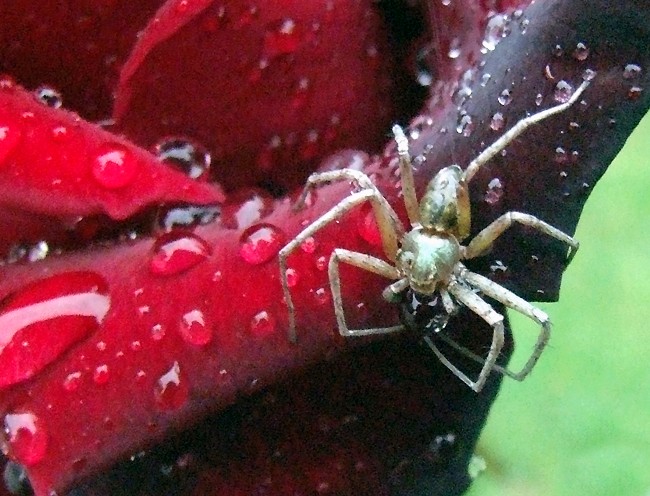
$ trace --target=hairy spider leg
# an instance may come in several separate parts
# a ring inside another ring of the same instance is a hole
[[[478,393],[482,390],[489,374],[496,366],[496,362],[504,343],[504,317],[493,309],[489,304],[472,291],[452,279],[447,286],[447,291],[465,306],[478,315],[493,328],[492,342],[486,360],[478,359],[484,364],[476,381],[472,380],[446,358],[444,354],[439,350],[432,339],[428,336],[423,337],[425,341],[440,361],[456,376],[473,390]],[[455,348],[465,349],[456,344]],[[440,337],[444,337],[444,333],[440,333]],[[445,342],[449,341],[454,342],[445,338]]]
[[[347,325],[345,318],[342,298],[341,293],[341,285],[339,269],[339,263],[345,263],[384,277],[388,279],[400,279],[401,276],[397,268],[378,258],[365,254],[344,249],[335,249],[330,257],[328,269],[330,284],[339,331],[342,336],[348,337],[372,335],[393,333],[405,330],[404,325],[354,330],[350,330]]]
[[[526,130],[533,125],[549,117],[562,112],[566,110],[579,100],[581,95],[591,82],[584,80],[567,101],[558,105],[549,108],[519,120],[516,124],[493,143],[482,151],[468,166],[465,170],[465,178],[468,183],[481,166],[485,164],[509,145],[514,140],[522,134]]]
[[[308,193],[308,189],[318,184],[346,179],[356,181],[363,189],[345,198],[309,225],[280,250],[278,254],[283,294],[288,309],[289,321],[288,337],[291,342],[297,342],[295,315],[295,309],[289,288],[287,276],[287,260],[290,254],[294,251],[308,238],[355,207],[369,201],[373,204],[374,212],[377,218],[384,247],[392,245],[390,241],[385,241],[385,237],[393,238],[396,251],[397,241],[404,235],[404,229],[397,215],[388,202],[365,174],[352,169],[343,169],[341,170],[312,174],[309,178],[297,205],[302,206]],[[386,253],[392,261],[395,257],[395,253]]]

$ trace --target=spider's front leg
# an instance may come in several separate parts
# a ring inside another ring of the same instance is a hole
[[[366,175],[356,170],[348,169],[312,174],[309,178],[306,186],[297,205],[302,205],[309,190],[318,184],[341,180],[349,180],[357,182],[363,189],[345,198],[309,225],[280,250],[278,254],[283,295],[288,309],[289,321],[288,337],[291,342],[297,342],[296,329],[295,309],[289,288],[287,276],[287,259],[305,240],[354,208],[368,201],[372,203],[373,208],[378,224],[384,249],[388,258],[394,259],[397,249],[397,242],[403,235],[404,229],[394,210],[372,182]]]

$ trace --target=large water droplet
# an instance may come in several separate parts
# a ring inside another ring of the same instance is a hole
[[[161,236],[154,242],[149,267],[152,274],[167,276],[176,274],[186,271],[207,259],[211,251],[209,246],[204,240],[193,234],[183,231],[172,231]]]
[[[60,93],[52,87],[46,86],[40,86],[34,93],[35,98],[40,102],[52,108],[59,109],[62,105],[62,97]]]
[[[554,96],[554,100],[560,103],[566,103],[570,99],[572,95],[574,90],[571,84],[564,80],[560,80],[556,85],[553,95]]]
[[[92,160],[91,167],[93,176],[100,185],[108,189],[116,189],[124,187],[130,184],[133,180],[137,172],[137,162],[126,147],[118,144],[108,144],[100,148]]]
[[[269,312],[265,311],[260,311],[251,319],[250,328],[252,334],[257,337],[265,337],[271,334],[275,331],[275,319]]]
[[[644,89],[639,86],[632,86],[628,91],[628,99],[633,100],[637,100],[641,95]]]
[[[247,262],[254,265],[262,264],[272,259],[282,247],[285,241],[285,234],[278,228],[270,224],[257,224],[246,229],[242,234],[240,240],[240,256]]]
[[[169,370],[157,379],[154,391],[155,400],[160,408],[164,410],[172,410],[181,407],[187,400],[189,392],[187,381],[182,378],[179,364],[176,360]]]
[[[284,55],[294,53],[299,47],[302,41],[302,37],[300,30],[292,19],[288,18],[271,25],[265,34],[263,48],[264,57],[272,58],[280,55]]]
[[[28,412],[16,412],[5,415],[4,420],[4,431],[9,450],[9,455],[14,459],[24,465],[29,466],[34,465],[42,460],[47,450],[48,444],[48,436],[44,428],[43,423],[36,415]]]
[[[201,310],[195,309],[184,314],[181,319],[179,326],[179,331],[182,337],[187,343],[198,346],[203,346],[209,343],[212,339],[212,330],[206,323],[205,316]]]
[[[18,383],[33,376],[73,345],[97,330],[110,308],[110,300],[105,281],[99,275],[89,272],[72,272],[61,274],[29,284],[5,299],[0,309],[0,387]]]
[[[167,232],[177,228],[192,228],[199,225],[203,225],[211,223],[219,216],[221,211],[219,206],[183,205],[177,205],[175,206],[168,206],[159,210],[156,222],[157,228]]]
[[[185,173],[189,178],[200,180],[207,180],[209,175],[211,160],[211,156],[205,147],[187,138],[177,137],[165,139],[156,145],[155,150],[156,154],[161,161],[174,167]]]
[[[7,159],[17,146],[20,140],[22,134],[20,128],[16,126],[5,123],[0,123],[0,168],[7,163]]]

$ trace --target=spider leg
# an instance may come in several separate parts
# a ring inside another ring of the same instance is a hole
[[[548,342],[550,335],[551,323],[547,314],[505,288],[483,276],[472,272],[463,267],[459,271],[458,276],[480,291],[485,295],[498,301],[504,305],[528,317],[540,325],[541,329],[533,352],[521,370],[515,373],[505,368],[495,364],[492,369],[519,381],[523,380],[532,370]],[[457,350],[470,358],[482,363],[483,359],[470,351],[447,338],[445,341]]]
[[[485,164],[523,133],[527,129],[533,125],[549,117],[562,112],[566,110],[577,102],[583,92],[589,84],[589,80],[584,82],[580,85],[566,102],[560,104],[531,115],[520,120],[510,129],[492,144],[483,150],[475,159],[471,161],[465,171],[465,178],[468,183],[481,166]]]
[[[339,263],[342,262],[384,277],[390,279],[398,279],[401,277],[399,272],[396,268],[384,261],[369,255],[344,249],[335,249],[330,257],[328,269],[334,307],[340,334],[347,337],[386,334],[404,330],[404,325],[385,327],[354,330],[350,330],[347,325],[345,320],[343,304],[341,293],[341,285],[339,269]]]
[[[419,207],[416,194],[413,173],[413,167],[410,157],[408,140],[402,128],[398,125],[394,125],[392,129],[397,145],[397,149],[399,157],[400,176],[401,186],[403,194],[408,217],[412,227],[420,223]]]
[[[373,209],[380,233],[384,252],[389,259],[394,261],[398,247],[398,240],[402,238],[405,233],[404,228],[393,208],[367,175],[360,171],[348,168],[339,170],[316,173],[310,175],[300,196],[294,205],[292,210],[297,211],[303,208],[310,190],[320,184],[336,181],[347,180],[356,183],[360,189],[366,189],[374,192]]]
[[[425,341],[443,364],[448,368],[463,382],[476,392],[480,392],[485,384],[489,374],[496,366],[496,361],[504,343],[504,327],[503,323],[504,317],[493,309],[490,305],[469,289],[452,280],[446,290],[460,302],[478,315],[493,328],[493,338],[487,358],[483,362],[483,366],[476,381],[472,381],[466,374],[462,372],[443,355],[429,336],[424,337]],[[457,348],[462,348],[442,334],[439,336]]]
[[[567,258],[567,263],[570,263],[579,247],[579,242],[558,229],[532,215],[518,212],[511,211],[504,214],[499,217],[477,234],[465,248],[464,258],[469,259],[474,258],[484,253],[492,244],[501,235],[516,222],[528,226],[532,227],[552,237],[569,245],[570,249]]]
[[[294,251],[308,238],[355,207],[367,201],[373,202],[373,205],[383,205],[382,199],[385,203],[385,199],[373,185],[373,188],[364,189],[345,198],[340,202],[309,225],[279,251],[278,255],[282,289],[284,298],[288,309],[289,321],[289,329],[288,334],[290,341],[295,343],[297,341],[295,315],[295,309],[289,288],[287,276],[287,260],[290,254]],[[401,223],[397,224],[401,227]]]

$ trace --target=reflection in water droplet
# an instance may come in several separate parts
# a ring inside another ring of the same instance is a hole
[[[560,103],[566,103],[571,97],[574,91],[573,87],[565,80],[562,80],[557,83],[555,87],[553,97],[554,95],[554,100]]]
[[[129,185],[134,179],[137,172],[138,165],[136,160],[124,146],[117,144],[109,144],[101,147],[95,155],[91,162],[91,168],[93,176],[100,185],[108,189],[118,189]]]
[[[97,330],[108,312],[110,307],[107,284],[99,275],[89,272],[69,272],[50,277],[28,285],[11,295],[5,298],[0,309],[0,387],[20,382],[33,376],[49,364],[70,347]]]
[[[152,326],[151,331],[151,337],[153,341],[159,341],[163,339],[165,335],[165,328],[161,325],[163,324],[156,324]]]
[[[211,160],[211,156],[205,147],[187,138],[175,137],[165,139],[156,145],[155,152],[158,157],[161,161],[174,167],[185,173],[189,178],[200,180],[207,180],[209,175]]]
[[[274,258],[285,242],[285,234],[278,228],[270,224],[257,224],[246,229],[242,234],[240,238],[240,256],[247,262],[254,265],[263,264]]]
[[[27,254],[27,258],[29,262],[34,262],[45,259],[47,256],[49,251],[49,247],[46,241],[40,241],[30,247]]]
[[[583,61],[587,59],[589,55],[589,50],[587,46],[582,42],[578,42],[580,43],[577,43],[576,47],[573,52],[573,56],[576,60]]]
[[[590,81],[594,79],[596,75],[596,71],[593,70],[588,68],[583,71],[582,76],[583,81]]]
[[[556,163],[563,164],[568,162],[568,157],[567,153],[565,149],[561,147],[557,147],[555,150],[555,155],[554,159]]]
[[[161,236],[155,241],[152,250],[152,254],[149,266],[151,273],[158,275],[165,276],[177,274],[193,268],[201,262],[207,259],[210,253],[210,248],[204,240],[193,234],[181,231],[172,231]]]
[[[265,337],[272,334],[275,330],[276,323],[274,317],[268,312],[264,310],[257,313],[251,320],[250,325],[250,329],[252,334],[257,337]]]
[[[179,326],[179,331],[182,337],[187,343],[198,346],[203,346],[209,343],[212,339],[212,331],[210,327],[206,325],[205,316],[201,310],[195,309],[184,314],[181,319]]]
[[[60,93],[52,87],[46,86],[40,86],[34,93],[35,98],[42,103],[49,107],[57,109],[62,106],[62,97]]]
[[[169,370],[161,376],[157,381],[154,390],[154,397],[159,407],[164,410],[170,410],[179,408],[186,402],[189,393],[189,389],[185,379],[181,375],[181,370],[178,362],[176,360]]]
[[[314,295],[316,300],[318,304],[322,305],[330,301],[330,294],[328,290],[322,287],[314,291]]]
[[[488,190],[487,190],[484,198],[486,203],[493,205],[497,203],[502,198],[503,194],[503,187],[501,181],[497,178],[493,178],[488,184]]]
[[[28,466],[34,465],[43,459],[47,450],[48,444],[48,436],[44,428],[42,421],[33,414],[28,412],[18,412],[5,415],[4,420],[4,432],[8,446],[10,456],[22,464]]]
[[[538,106],[540,106],[543,101],[543,95],[540,93],[538,93],[535,98],[535,104]]]
[[[634,79],[640,76],[642,71],[641,67],[639,65],[635,64],[628,64],[624,67],[623,74],[623,78],[626,79]]]
[[[325,256],[321,256],[317,258],[316,263],[316,268],[321,271],[323,271],[327,268],[328,264],[328,260]]]
[[[300,244],[300,246],[301,250],[306,253],[308,254],[312,254],[316,250],[317,244],[316,240],[312,237],[311,236],[307,238]]]
[[[485,88],[491,78],[491,74],[487,73],[485,73],[481,76],[480,85]]]
[[[229,199],[229,203],[222,208],[220,221],[225,227],[231,229],[244,229],[259,221],[273,210],[273,201],[269,195],[256,189],[244,189],[230,195]]]

